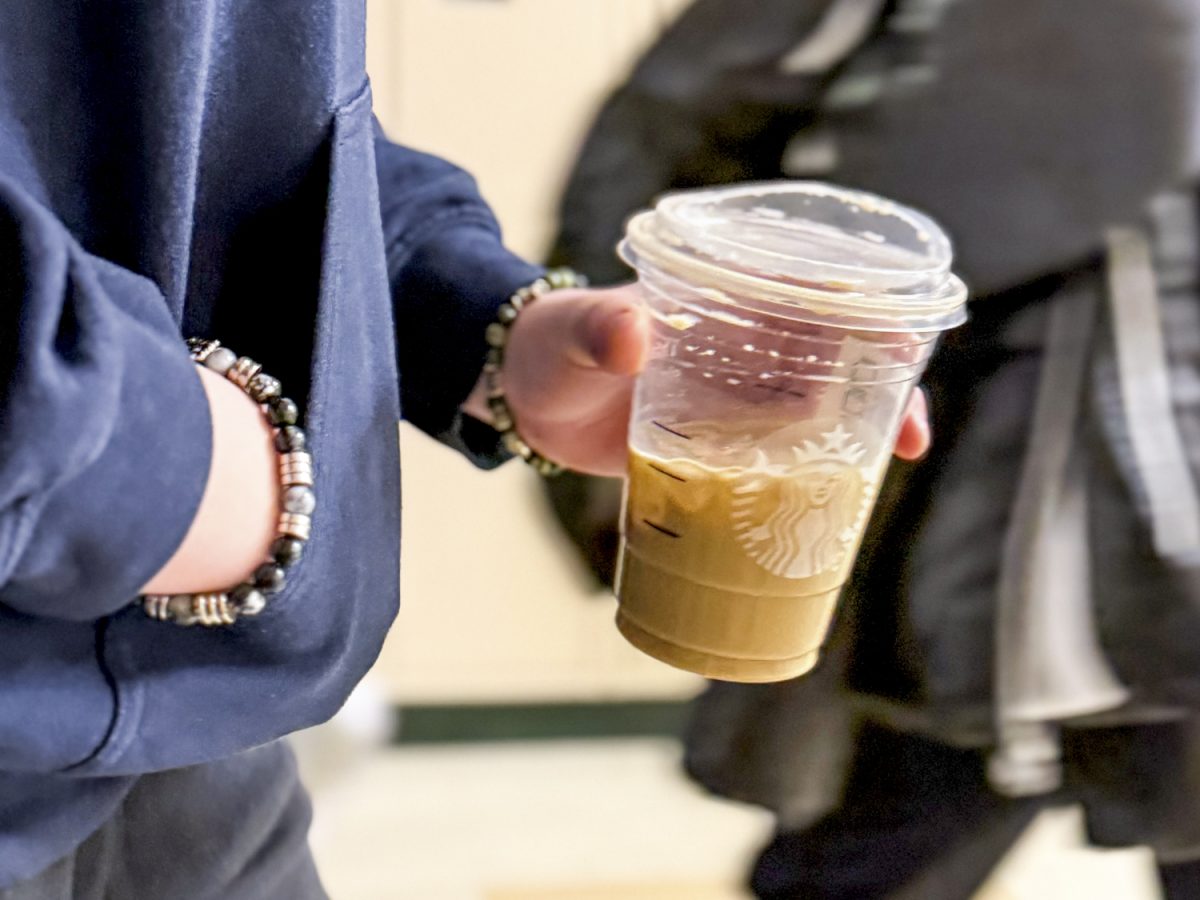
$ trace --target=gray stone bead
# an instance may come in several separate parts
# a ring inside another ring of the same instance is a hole
[[[186,626],[194,624],[196,620],[192,594],[179,594],[171,597],[167,605],[170,616],[170,620],[176,624]]]
[[[150,617],[162,621],[169,619],[168,606],[170,598],[169,595],[146,595],[142,601],[144,610]]]
[[[310,516],[316,505],[315,493],[309,488],[302,486],[293,486],[287,488],[283,493],[282,503],[283,509],[287,512]]]
[[[225,347],[219,347],[210,354],[204,361],[204,365],[211,370],[219,374],[224,375],[234,366],[238,358],[237,354]]]
[[[283,426],[277,432],[275,438],[275,447],[280,454],[303,451],[307,448],[307,440],[303,430],[295,426]]]
[[[295,425],[298,418],[298,408],[293,400],[283,397],[278,397],[269,401],[268,406],[268,417],[272,424],[277,426],[290,425]]]
[[[261,613],[265,609],[267,602],[265,595],[256,590],[250,593],[246,596],[238,610],[240,615],[249,616],[255,616]]]
[[[281,385],[278,379],[260,372],[251,379],[247,387],[247,392],[256,402],[263,403],[280,396],[281,390]]]
[[[240,616],[256,616],[267,606],[267,600],[265,595],[251,584],[241,584],[230,593],[230,603]]]

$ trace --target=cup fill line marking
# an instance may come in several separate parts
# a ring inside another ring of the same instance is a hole
[[[681,537],[680,533],[671,530],[661,525],[655,523],[647,519],[642,519],[643,523],[663,534],[672,538],[677,539]]]
[[[685,434],[669,427],[658,421],[654,420],[652,423],[657,427],[673,435],[686,440],[692,440],[691,436]]]
[[[755,388],[766,389],[776,393],[785,393],[802,399],[807,397],[807,392],[792,390],[779,386],[762,383],[756,383],[753,385]]]
[[[688,479],[671,472],[655,464],[651,463],[649,467],[657,472],[681,483],[686,483]]]

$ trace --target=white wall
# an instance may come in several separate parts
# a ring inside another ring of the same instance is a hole
[[[643,657],[624,643],[612,626],[613,600],[589,593],[586,578],[541,500],[534,475],[516,463],[486,475],[406,427],[402,431],[405,493],[401,615],[376,671],[382,682],[399,701],[491,701],[684,696],[695,689],[697,680]],[[686,0],[373,0],[369,7],[368,57],[380,119],[394,139],[448,157],[474,173],[504,226],[510,246],[533,259],[541,254],[554,227],[553,210],[568,165],[601,97],[627,70],[641,48]]]

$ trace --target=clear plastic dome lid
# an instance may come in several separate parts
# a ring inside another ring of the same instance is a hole
[[[782,181],[670,194],[630,221],[621,249],[623,259],[638,268],[651,266],[700,288],[720,291],[740,304],[798,318],[851,320],[856,327],[906,331],[943,330],[965,321],[966,286],[950,271],[953,255],[949,239],[935,222],[914,210],[875,195],[816,182]]]

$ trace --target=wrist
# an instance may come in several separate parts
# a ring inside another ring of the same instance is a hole
[[[564,468],[535,448],[540,444],[534,427],[521,428],[510,404],[506,384],[509,367],[505,365],[513,332],[524,322],[529,310],[540,297],[553,291],[586,286],[586,279],[568,269],[555,269],[528,285],[519,289],[499,308],[497,318],[486,328],[486,338],[489,348],[481,379],[467,402],[477,408],[481,400],[487,411],[487,420],[498,433],[507,451],[521,458],[543,476],[552,476],[560,473]]]
[[[226,378],[200,365],[197,370],[209,404],[212,427],[212,456],[207,484],[195,517],[180,547],[162,569],[144,587],[143,594],[196,593],[223,589],[247,578],[264,559],[275,536],[280,498],[277,457],[273,445],[273,431],[254,401]]]

